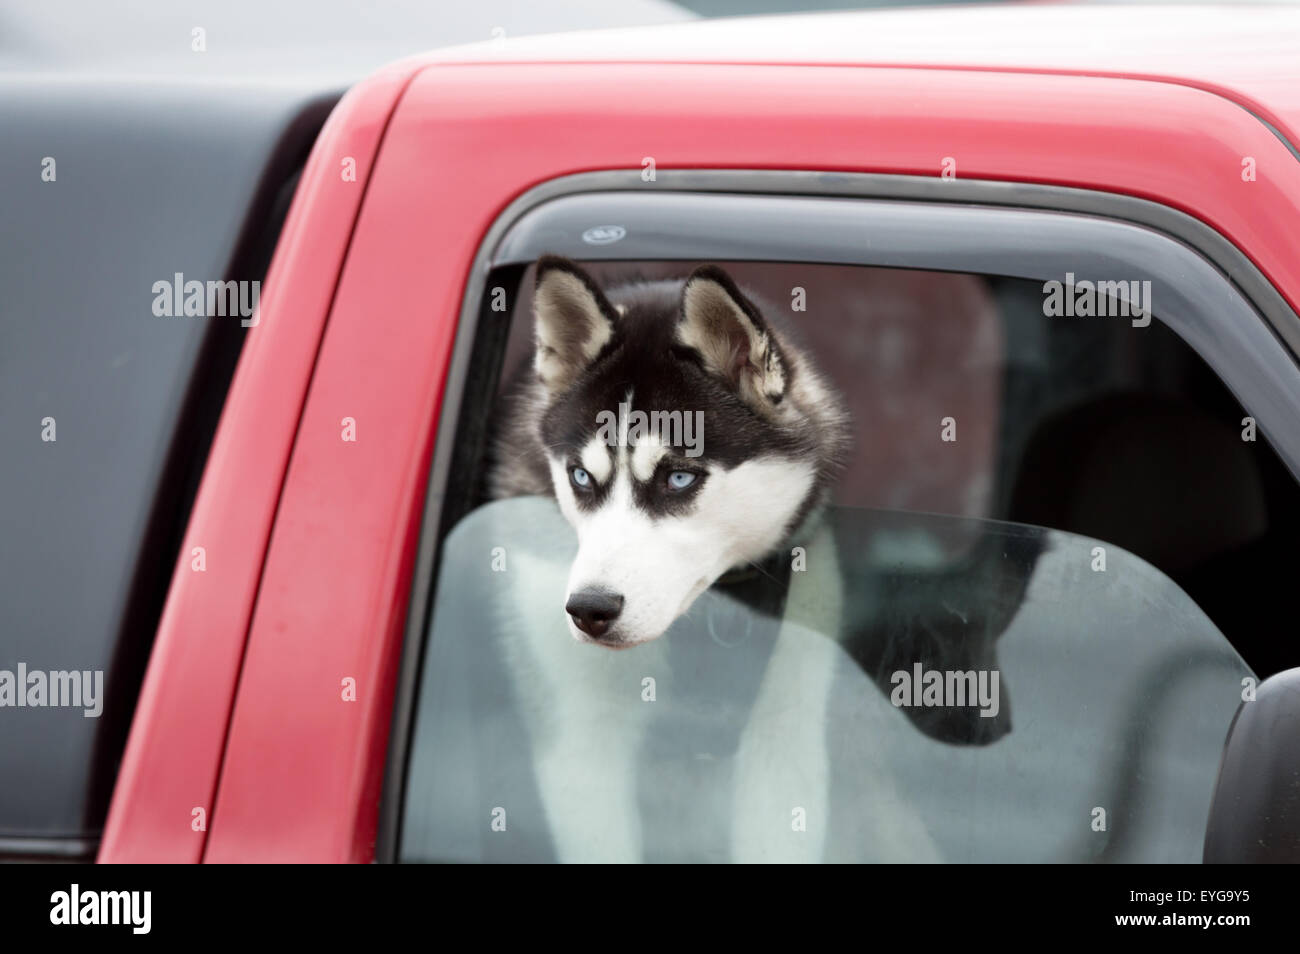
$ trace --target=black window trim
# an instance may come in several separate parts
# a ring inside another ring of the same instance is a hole
[[[461,306],[427,487],[394,702],[375,853],[377,863],[397,861],[413,715],[442,539],[460,514],[449,488],[463,435],[471,428],[482,431],[481,403],[492,395],[502,347],[495,348],[497,363],[471,380],[471,357],[482,353],[479,318],[487,304],[487,278],[498,267],[524,264],[544,250],[590,260],[692,259],[799,261],[973,272],[1045,280],[1063,278],[1055,269],[1006,266],[1007,247],[988,242],[990,228],[1007,241],[1029,221],[1074,238],[1069,262],[1109,263],[1098,274],[1110,280],[1153,278],[1155,269],[1218,295],[1214,308],[1196,302],[1192,317],[1205,325],[1196,330],[1166,322],[1210,365],[1258,422],[1260,432],[1300,481],[1300,436],[1284,426],[1300,418],[1300,317],[1240,248],[1204,222],[1168,206],[1120,194],[1037,184],[859,173],[769,170],[658,170],[655,182],[643,182],[639,168],[582,173],[545,181],[517,197],[492,223],[476,251]],[[826,237],[808,222],[784,220],[772,235],[734,232],[749,215],[735,199],[743,198],[854,199],[859,211],[894,212],[915,229],[927,230],[934,245],[907,250],[927,260],[900,265],[896,232],[888,244],[868,244],[865,226],[858,254],[827,257]],[[567,198],[588,197],[582,206],[584,227],[620,224],[619,215],[634,205],[644,210],[647,195],[696,204],[701,212],[740,211],[690,235],[695,241],[685,245],[681,235],[630,236],[610,245],[586,244],[565,218],[575,207]],[[943,242],[955,237],[935,226],[945,218],[977,227],[981,246],[958,240],[945,259]],[[1239,353],[1229,361],[1215,351],[1214,360],[1183,333],[1190,330],[1221,343],[1235,338]],[[1145,257],[1121,265],[1110,242],[1123,237]],[[811,242],[819,255],[801,255],[796,240]],[[476,384],[479,403],[463,400],[470,384]],[[691,253],[703,243],[710,249],[701,256]],[[1072,268],[1083,279],[1090,267]]]

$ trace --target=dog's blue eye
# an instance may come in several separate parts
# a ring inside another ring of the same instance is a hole
[[[674,490],[683,490],[693,485],[696,481],[697,475],[691,472],[683,471],[673,471],[668,476],[668,487]]]
[[[589,473],[580,467],[575,467],[570,470],[571,479],[575,486],[584,489],[590,489],[593,482]]]

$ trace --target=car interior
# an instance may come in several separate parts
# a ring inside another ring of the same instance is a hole
[[[823,519],[836,541],[838,591],[809,600],[778,568],[740,585],[724,577],[661,639],[632,653],[585,653],[568,637],[558,608],[574,540],[552,502],[539,497],[486,502],[459,519],[442,546],[463,554],[502,547],[512,560],[510,573],[492,572],[483,561],[443,561],[417,699],[400,854],[406,860],[579,859],[609,856],[610,845],[627,845],[627,805],[599,807],[572,791],[557,799],[546,778],[586,779],[599,792],[602,765],[616,765],[630,747],[638,844],[646,859],[806,858],[809,841],[771,836],[773,805],[756,828],[751,806],[733,804],[747,780],[774,801],[812,797],[821,826],[812,851],[831,860],[1198,861],[1224,738],[1246,683],[1296,661],[1258,621],[1280,610],[1281,588],[1259,586],[1296,518],[1296,486],[1261,435],[1243,441],[1243,409],[1195,353],[1157,318],[1144,328],[1122,319],[1046,318],[1039,283],[993,276],[853,266],[728,262],[723,265],[762,308],[790,308],[785,321],[848,400],[857,446]],[[1003,707],[991,715],[897,706],[890,688],[912,668],[999,670]],[[501,388],[531,353],[530,270],[496,277],[518,290],[507,334],[497,334]],[[601,283],[685,275],[690,262],[599,262],[586,265]],[[803,661],[783,676],[780,717],[766,710],[764,667],[780,634]],[[546,714],[554,693],[599,714],[580,745],[566,746],[564,725]],[[610,702],[611,685],[634,694],[647,678],[674,689],[654,710]],[[789,733],[782,772],[752,764],[750,732],[776,744]],[[495,839],[470,819],[487,811],[485,799],[511,816],[511,838]],[[492,638],[499,631],[528,634],[521,648]],[[956,420],[956,441],[940,439],[941,420]]]
[[[726,269],[767,308],[784,307],[786,324],[844,396],[853,420],[854,450],[833,495],[840,505],[1008,520],[1096,538],[1147,560],[1186,590],[1261,678],[1300,664],[1300,648],[1273,633],[1269,621],[1284,617],[1287,544],[1300,530],[1300,487],[1259,431],[1243,440],[1248,413],[1198,355],[1156,316],[1140,329],[1121,319],[1044,318],[1041,286],[1021,279],[931,271],[796,263],[725,262]],[[529,355],[531,269],[523,274],[503,361],[500,388]],[[686,275],[696,262],[590,262],[583,265],[602,283]],[[957,441],[938,440],[943,417],[957,419]],[[803,288],[806,311],[791,311],[792,289]]]

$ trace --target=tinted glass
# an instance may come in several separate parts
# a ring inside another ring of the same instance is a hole
[[[401,854],[407,860],[1198,861],[1223,739],[1250,671],[1202,611],[1162,573],[1121,549],[1078,536],[1001,522],[834,507],[805,530],[805,568],[781,572],[784,554],[762,573],[718,583],[661,640],[621,653],[576,644],[555,611],[576,548],[571,532],[550,500],[518,497],[479,508],[449,535],[422,678]]]
[[[1160,317],[1177,300],[1162,283],[1143,290],[1143,312],[1083,316],[1053,311],[1051,283],[974,274],[835,265],[721,262],[765,315],[780,313],[790,334],[845,397],[855,448],[801,554],[778,552],[756,572],[726,575],[661,639],[624,652],[597,651],[570,638],[562,609],[575,535],[548,498],[485,502],[486,447],[510,370],[530,365],[532,269],[498,269],[489,284],[507,289],[511,313],[482,313],[479,362],[448,494],[452,531],[444,538],[415,702],[399,856],[406,860],[1173,860],[1198,861],[1223,740],[1249,680],[1298,661],[1267,623],[1285,612],[1291,541],[1300,528],[1297,485],[1223,382]],[[586,262],[597,284],[685,276],[697,262]]]

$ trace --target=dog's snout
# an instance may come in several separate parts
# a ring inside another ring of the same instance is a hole
[[[603,638],[621,612],[624,602],[623,596],[601,589],[583,589],[570,596],[566,604],[566,611],[572,618],[578,629],[595,639]]]

